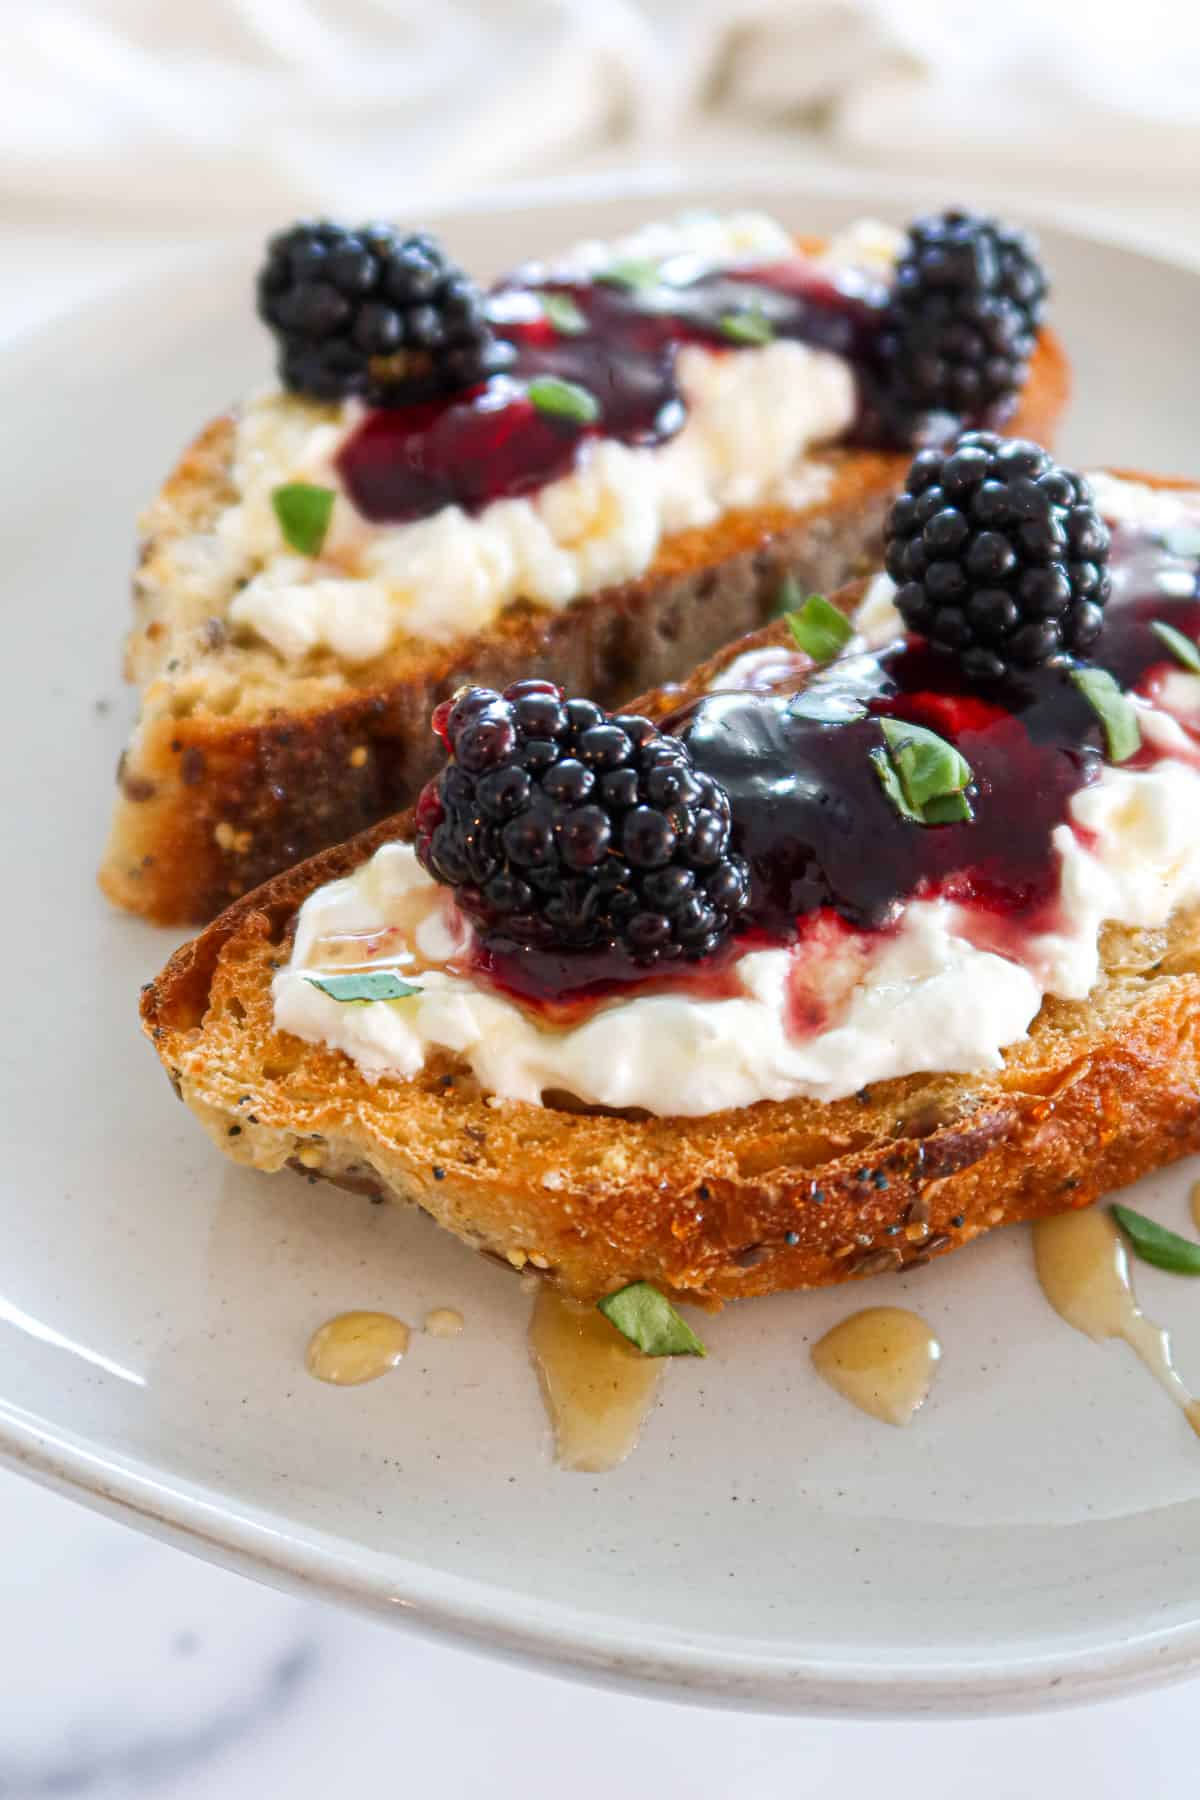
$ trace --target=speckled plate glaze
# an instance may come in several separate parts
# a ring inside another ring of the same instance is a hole
[[[605,1478],[558,1473],[524,1344],[528,1302],[517,1280],[469,1255],[427,1223],[288,1175],[262,1179],[228,1168],[179,1107],[136,1028],[136,992],[174,940],[108,911],[94,887],[115,759],[132,709],[117,674],[135,512],[198,424],[267,369],[267,347],[250,313],[252,247],[160,277],[10,348],[0,369],[9,456],[0,495],[9,664],[1,768],[7,853],[0,1200],[0,1454],[15,1466],[208,1556],[502,1652],[695,1698],[791,1711],[964,1712],[1094,1696],[1178,1675],[1200,1659],[1200,1445],[1127,1351],[1073,1334],[1039,1297],[1027,1233],[1012,1230],[899,1281],[730,1309],[706,1326],[710,1360],[671,1368],[636,1456]],[[1058,324],[1077,361],[1080,391],[1063,447],[1080,460],[1200,470],[1194,324],[1200,305],[1198,272],[1134,251],[1047,229]],[[778,189],[569,190],[479,205],[444,222],[452,248],[479,270],[706,198],[769,205],[811,231],[868,211],[903,220],[923,202],[908,192]],[[917,1307],[946,1346],[934,1398],[907,1433],[860,1416],[814,1378],[807,1351],[828,1326],[867,1301]],[[433,1305],[460,1307],[467,1330],[452,1342],[416,1335],[402,1368],[370,1387],[335,1391],[307,1378],[302,1355],[312,1327],[345,1307],[384,1308],[417,1325]],[[1200,1308],[1188,1283],[1142,1267],[1137,1286],[1148,1311],[1174,1327],[1182,1370],[1200,1383]],[[1186,1230],[1187,1166],[1148,1183],[1135,1202]]]

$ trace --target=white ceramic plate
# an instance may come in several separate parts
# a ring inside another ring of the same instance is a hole
[[[556,1472],[524,1341],[528,1302],[519,1285],[422,1221],[289,1176],[256,1177],[228,1167],[178,1106],[136,1026],[136,992],[174,940],[108,911],[93,886],[129,706],[116,675],[134,516],[196,425],[267,370],[267,345],[250,312],[250,252],[222,263],[172,271],[11,350],[0,372],[8,461],[0,489],[8,669],[5,685],[2,1083],[4,1153],[0,1177],[0,1453],[17,1466],[222,1560],[504,1650],[700,1697],[793,1710],[969,1710],[1089,1695],[1164,1679],[1200,1658],[1200,1445],[1127,1351],[1074,1335],[1038,1296],[1027,1233],[1013,1230],[887,1286],[764,1301],[708,1322],[709,1362],[671,1368],[637,1454],[604,1478]],[[1064,443],[1072,457],[1171,469],[1200,467],[1194,336],[1200,288],[1197,273],[1135,252],[1047,230],[1058,324],[1077,361],[1081,389]],[[934,1398],[909,1432],[855,1414],[811,1374],[807,1346],[833,1321],[870,1300],[916,1305],[941,1333],[946,1355]],[[478,270],[711,195],[573,197],[459,215],[446,225],[451,244]],[[301,1368],[310,1329],[343,1307],[385,1307],[416,1323],[436,1303],[463,1309],[467,1332],[453,1343],[417,1336],[400,1372],[354,1392],[320,1387]],[[768,202],[810,230],[868,210],[903,219],[914,209],[878,193],[765,194],[762,187],[729,198]],[[1187,1283],[1140,1268],[1143,1303],[1174,1326],[1183,1369],[1200,1382],[1200,1309]],[[1137,1201],[1182,1228],[1189,1168],[1151,1182]]]

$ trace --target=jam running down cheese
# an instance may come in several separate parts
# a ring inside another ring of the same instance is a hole
[[[801,256],[784,228],[760,214],[692,217],[647,229],[618,244],[581,246],[553,264],[529,266],[493,290],[488,302],[493,328],[511,349],[510,366],[476,388],[404,406],[369,411],[356,401],[324,406],[276,390],[249,402],[237,419],[232,501],[195,555],[209,578],[215,556],[229,582],[231,624],[293,662],[323,651],[352,666],[370,660],[404,637],[445,642],[484,627],[518,598],[552,608],[646,572],[666,534],[709,525],[729,510],[770,504],[801,508],[822,499],[831,476],[822,446],[882,437],[877,371],[879,336],[900,234],[869,223],[848,230],[819,258]],[[318,557],[288,554],[271,502],[276,488],[292,483],[319,485],[335,493],[331,524]]]
[[[1172,654],[1155,624],[1200,641],[1200,493],[1175,496],[1168,514],[1149,508],[1145,490],[1100,476],[1097,491],[1113,529],[1114,594],[1095,661],[1133,695],[1142,747],[1118,768],[1106,759],[1102,721],[1060,665],[1034,669],[984,694],[969,689],[952,662],[902,638],[881,577],[858,614],[860,635],[841,659],[814,673],[804,657],[772,650],[740,658],[725,675],[742,685],[709,692],[668,722],[731,797],[734,846],[751,866],[751,917],[746,932],[695,972],[624,985],[606,979],[602,966],[522,952],[508,960],[483,955],[448,892],[433,885],[406,844],[387,844],[355,876],[317,891],[303,904],[290,963],[275,979],[276,1019],[283,1029],[344,1051],[371,1077],[412,1077],[436,1048],[461,1057],[494,1095],[536,1103],[552,1088],[593,1103],[696,1116],[769,1098],[836,1099],[878,1080],[925,1070],[978,1071],[1000,1066],[1003,1049],[1024,1037],[1046,994],[1083,1000],[1098,977],[1101,925],[1159,926],[1176,907],[1200,901],[1200,679]],[[902,816],[880,782],[870,754],[882,742],[881,717],[920,723],[955,745],[972,769],[971,822],[929,827]],[[391,967],[420,991],[407,998],[346,1006],[312,984],[314,973]]]

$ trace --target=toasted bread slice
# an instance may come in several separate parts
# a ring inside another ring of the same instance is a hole
[[[325,650],[290,668],[265,644],[238,641],[228,622],[229,593],[212,592],[204,577],[204,537],[236,497],[232,477],[233,418],[215,420],[187,451],[146,516],[126,669],[142,689],[141,715],[118,772],[116,810],[99,880],[111,901],[160,923],[200,923],[277,871],[407,805],[435,767],[428,715],[467,676],[502,687],[520,674],[540,673],[610,705],[688,671],[732,636],[756,628],[774,609],[785,570],[807,587],[829,591],[877,561],[883,513],[907,471],[910,456],[830,448],[828,488],[819,504],[796,510],[775,506],[727,513],[711,526],[667,536],[647,572],[636,581],[590,593],[560,611],[517,601],[487,630],[443,645],[405,639],[374,660],[348,668]],[[1019,411],[1005,429],[1050,442],[1066,401],[1069,371],[1061,346],[1046,332],[1037,348]],[[181,583],[181,561],[196,579]]]
[[[368,1082],[349,1058],[274,1029],[270,979],[288,955],[297,908],[313,889],[354,869],[384,841],[408,833],[408,814],[275,879],[234,906],[177,955],[143,993],[143,1021],[177,1090],[227,1154],[258,1169],[294,1167],[352,1189],[417,1204],[469,1244],[521,1267],[530,1263],[575,1296],[594,1297],[639,1277],[699,1304],[820,1285],[921,1264],[999,1225],[1086,1206],[1100,1194],[1200,1147],[1200,910],[1179,911],[1164,930],[1105,929],[1102,977],[1085,1003],[1046,999],[1026,1041],[1008,1050],[1000,1071],[982,1076],[920,1075],[882,1083],[831,1105],[797,1098],[696,1118],[635,1117],[581,1106],[541,1107],[489,1098],[460,1063],[441,1056],[413,1080]],[[778,623],[729,648],[680,687],[635,702],[637,709],[659,715],[705,687],[733,656],[756,644],[786,641]]]

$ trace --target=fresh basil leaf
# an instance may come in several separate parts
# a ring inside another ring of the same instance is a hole
[[[870,750],[868,754],[885,793],[901,816],[916,824],[924,824],[923,816],[913,808],[906,795],[900,780],[886,749],[877,747]]]
[[[552,292],[538,294],[539,303],[546,318],[559,335],[570,337],[582,335],[588,328],[587,321],[574,300],[570,295]]]
[[[814,594],[808,597],[798,609],[785,614],[790,633],[796,645],[816,662],[826,662],[833,659],[855,635],[853,627],[848,619],[822,595]]]
[[[596,273],[595,280],[606,285],[615,285],[635,290],[656,286],[660,278],[660,269],[658,264],[648,260],[630,259],[616,262]]]
[[[1168,529],[1163,535],[1162,542],[1170,554],[1182,560],[1200,560],[1200,525],[1185,524]]]
[[[1118,1204],[1111,1209],[1117,1223],[1128,1238],[1136,1254],[1143,1260],[1159,1268],[1186,1275],[1200,1275],[1200,1244],[1180,1236],[1138,1212]]]
[[[640,1280],[597,1301],[599,1311],[632,1343],[649,1356],[707,1355],[706,1347],[668,1300],[651,1284]]]
[[[950,794],[935,797],[924,803],[921,809],[922,822],[927,825],[936,825],[973,822],[974,816],[970,801],[964,792],[955,792]]]
[[[744,310],[729,312],[721,315],[719,323],[724,336],[734,342],[757,346],[772,342],[775,337],[775,329],[771,321],[759,308],[748,308]]]
[[[272,506],[287,544],[302,555],[315,556],[320,553],[329,527],[336,495],[333,489],[306,483],[291,483],[275,487],[271,495]]]
[[[530,400],[539,411],[551,416],[564,418],[582,424],[594,423],[600,416],[600,403],[589,390],[577,384],[551,376],[541,376],[530,382],[527,390]]]
[[[884,716],[880,722],[890,758],[896,769],[910,804],[920,812],[928,802],[963,793],[974,777],[970,766],[955,747],[929,729],[905,720]]]
[[[422,989],[401,979],[390,970],[382,970],[317,977],[312,975],[304,977],[309,983],[334,1000],[343,1003],[358,1003],[405,998],[421,993]]]
[[[1155,620],[1151,622],[1151,629],[1171,652],[1177,661],[1185,668],[1194,673],[1200,673],[1200,646],[1176,628],[1163,621]]]
[[[1135,754],[1141,745],[1141,734],[1135,707],[1109,671],[1089,664],[1070,669],[1070,679],[1099,716],[1105,735],[1109,760],[1116,764],[1122,763]]]

